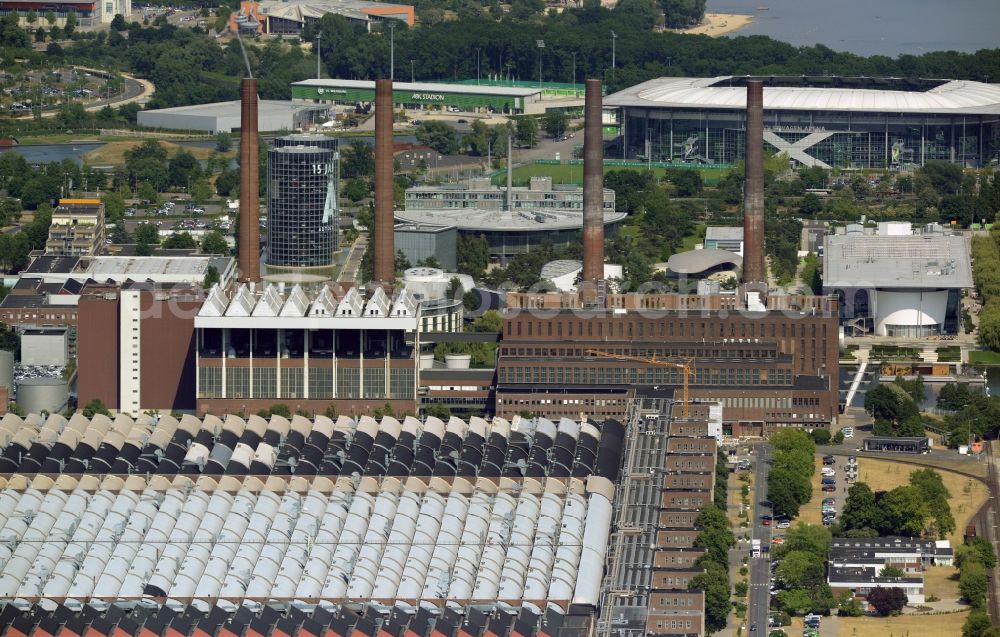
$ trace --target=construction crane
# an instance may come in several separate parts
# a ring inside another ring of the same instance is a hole
[[[655,366],[682,369],[683,385],[683,403],[682,410],[683,418],[687,421],[689,414],[689,379],[695,373],[694,365],[695,359],[690,358],[683,362],[678,362],[660,359],[655,356],[647,357],[634,356],[592,349],[586,349],[585,353],[596,357],[622,361],[637,362]]]

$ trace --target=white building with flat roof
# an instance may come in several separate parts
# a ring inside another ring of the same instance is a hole
[[[969,246],[966,238],[934,224],[914,230],[909,223],[880,224],[877,231],[857,225],[848,226],[846,230],[825,237],[823,257],[823,291],[840,297],[841,318],[849,333],[918,338],[944,334],[957,334],[961,326],[961,291],[973,286]]]

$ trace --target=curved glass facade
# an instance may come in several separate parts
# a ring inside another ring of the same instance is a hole
[[[268,218],[267,265],[286,267],[324,267],[333,264],[333,256],[338,247],[338,232],[339,218],[337,204],[339,155],[335,139],[318,136],[291,136],[275,140],[275,147],[269,151]],[[304,145],[310,142],[310,137],[319,145]]]
[[[765,115],[765,148],[772,152],[785,152],[799,164],[835,168],[898,168],[923,165],[927,160],[944,160],[972,168],[982,167],[1000,159],[1000,115],[938,115],[930,113],[890,113],[855,111],[788,111],[766,110]],[[625,159],[686,163],[731,163],[744,159],[745,113],[742,109],[722,110],[667,108],[656,109],[622,106],[621,120]]]

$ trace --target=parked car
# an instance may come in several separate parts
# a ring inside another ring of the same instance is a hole
[[[822,486],[822,491],[825,492],[836,492],[836,485],[834,484],[825,484],[823,485]]]
[[[856,456],[852,455],[848,457],[848,461],[849,465],[856,465],[857,461]]]
[[[781,521],[776,524],[776,528],[781,529],[786,529],[790,527],[790,522],[786,520],[782,520],[784,521]]]
[[[831,465],[835,464],[836,460],[834,456],[830,455],[827,455],[823,457],[823,464],[826,465]]]
[[[853,427],[844,427],[841,431],[843,434],[845,439],[853,438],[854,434],[854,430]]]

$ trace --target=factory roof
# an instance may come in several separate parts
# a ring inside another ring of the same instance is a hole
[[[720,249],[700,249],[677,253],[671,256],[667,263],[668,271],[678,274],[698,274],[725,264],[730,264],[737,268],[742,266],[742,258],[733,252]]]
[[[458,209],[432,209],[395,211],[395,217],[399,222],[435,225],[453,225],[464,231],[505,232],[509,231],[532,232],[543,232],[556,230],[577,229],[582,230],[582,211],[533,210],[529,211],[521,210],[511,213],[492,210]],[[606,210],[604,214],[604,225],[618,223],[626,217],[626,213]]]
[[[744,229],[740,226],[707,226],[705,234],[705,240],[728,241],[742,241],[744,236]]]
[[[230,101],[188,105],[149,110],[144,112],[150,114],[164,114],[191,115],[240,118],[241,101]],[[309,110],[318,110],[318,106],[304,103],[276,100],[258,100],[258,117],[263,118],[270,116],[277,116]]]
[[[317,606],[333,612],[341,601],[437,599],[456,609],[468,604],[525,608],[536,618],[550,608],[561,615],[571,603],[597,607],[625,429],[616,421],[601,423],[538,419],[397,419],[301,417],[170,417],[47,416],[7,414],[0,422],[3,474],[0,478],[0,527],[8,531],[0,598],[42,599],[43,607],[107,609],[110,603],[183,609],[262,612],[265,604],[312,613]]]
[[[859,583],[882,584],[890,585],[895,584],[923,585],[924,580],[922,575],[911,577],[878,577],[879,569],[872,567],[841,567],[829,566],[828,582],[830,585]]]
[[[827,235],[824,240],[823,271],[823,288],[852,287],[866,287],[920,289],[969,288],[973,286],[968,242],[961,235],[929,234],[894,236],[859,234]]]
[[[376,14],[380,17],[394,17],[392,10],[396,9],[401,13],[412,15],[412,6],[362,0],[261,0],[260,5],[261,13],[271,17],[275,17],[298,22],[304,22],[308,19],[319,19],[329,13],[347,16],[359,20],[369,20],[372,14]],[[412,23],[412,17],[407,22]]]
[[[900,80],[896,78],[837,78],[833,77],[799,78],[763,77],[764,89],[764,110],[856,111],[868,112],[915,113],[1000,114],[1000,85],[961,80]],[[666,77],[649,80],[605,97],[603,107],[633,106],[671,108],[746,110],[745,77],[721,76],[709,78],[682,78]]]
[[[540,279],[552,279],[563,276],[582,270],[582,261],[570,259],[561,259],[546,263],[542,268],[540,274]]]
[[[204,275],[212,264],[222,273],[231,261],[231,257],[207,256],[193,256],[177,258],[171,257],[121,257],[107,256],[105,257],[96,257],[87,261],[82,270],[90,276],[100,280],[109,278],[120,279],[124,277],[135,279],[142,279],[149,275]]]
[[[468,85],[428,82],[393,82],[393,90],[397,92],[427,92],[472,95],[490,95],[504,97],[525,97],[538,94],[542,89],[536,88],[498,87],[494,86]],[[372,80],[325,79],[310,79],[291,83],[294,86],[302,86],[326,88],[341,88],[374,90],[376,83]]]

